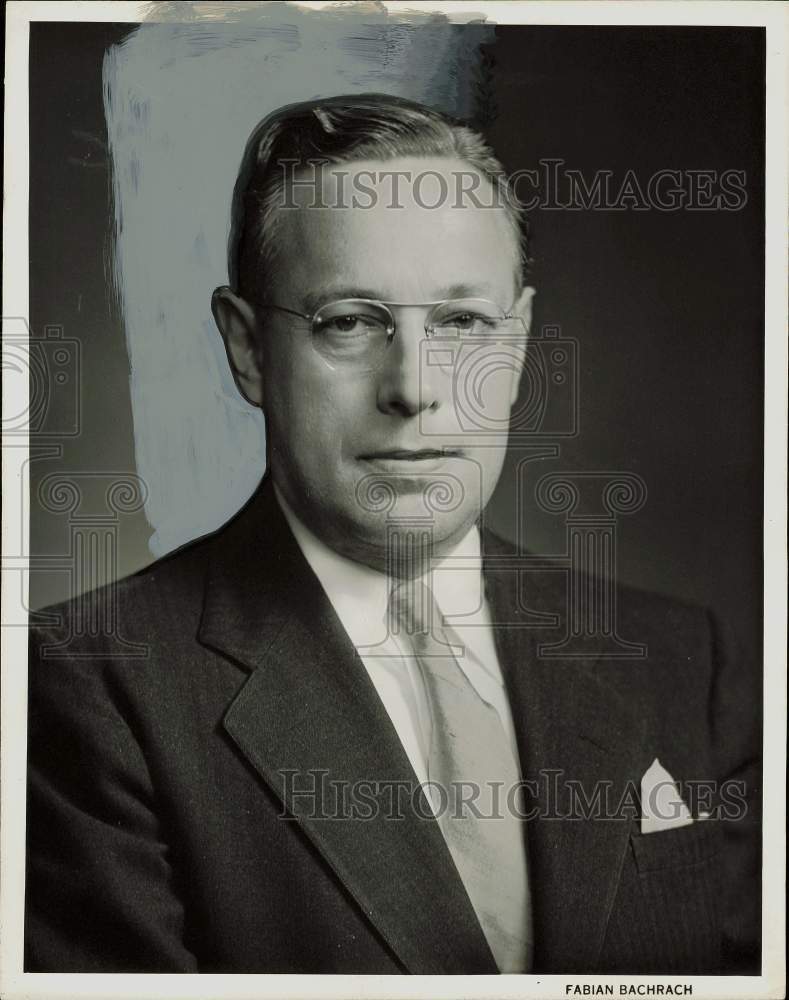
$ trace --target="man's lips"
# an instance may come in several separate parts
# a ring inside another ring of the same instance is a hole
[[[462,453],[460,449],[446,448],[448,449],[398,449],[384,450],[362,454],[358,458],[368,461],[380,460],[393,461],[409,461],[414,462],[435,460],[450,457],[459,457]]]

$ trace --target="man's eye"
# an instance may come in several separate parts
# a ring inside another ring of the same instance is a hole
[[[339,332],[346,333],[353,332],[359,322],[359,317],[351,315],[338,317],[331,321],[329,325],[333,327]]]
[[[442,325],[449,327],[457,328],[462,331],[470,331],[489,322],[486,318],[478,314],[466,312],[455,314],[442,321]]]
[[[323,320],[318,328],[318,332],[328,335],[343,336],[353,335],[358,336],[376,334],[385,328],[384,324],[375,316],[360,314],[346,314],[333,317],[327,317]]]
[[[366,325],[363,317],[351,314],[341,316],[329,317],[322,320],[318,327],[318,332],[329,335],[361,333]]]

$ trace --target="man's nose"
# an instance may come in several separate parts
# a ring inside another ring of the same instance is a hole
[[[396,317],[396,330],[395,335],[384,356],[378,379],[377,405],[381,412],[408,417],[414,416],[423,411],[437,409],[440,404],[440,370],[424,363],[423,345],[428,337],[424,327],[424,317],[417,311],[405,310]]]

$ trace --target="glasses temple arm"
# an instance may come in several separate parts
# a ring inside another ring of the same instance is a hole
[[[279,311],[302,318],[309,321],[313,320],[315,314],[307,314],[285,307],[272,303],[261,303],[261,309],[271,309]]]

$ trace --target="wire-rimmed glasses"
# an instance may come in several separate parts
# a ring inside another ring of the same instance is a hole
[[[447,338],[459,343],[468,342],[477,345],[503,338],[524,337],[526,331],[522,319],[503,309],[491,301],[483,298],[464,298],[425,303],[386,302],[360,298],[346,298],[321,305],[312,315],[272,303],[265,303],[263,308],[276,310],[307,320],[311,325],[312,344],[330,368],[361,372],[374,371],[382,364],[387,349],[395,337],[397,326],[394,310],[418,308],[426,310],[424,329],[427,338]]]

